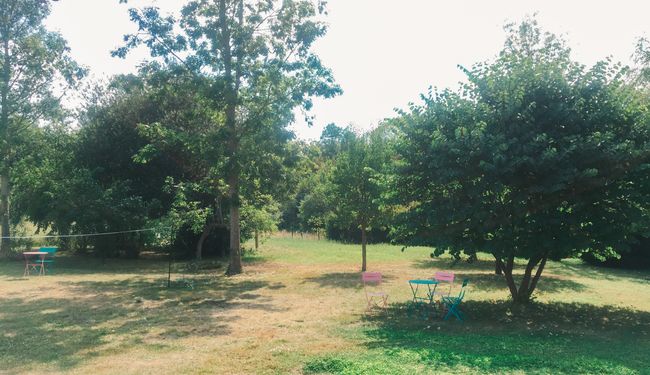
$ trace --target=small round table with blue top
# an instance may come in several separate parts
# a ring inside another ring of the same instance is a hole
[[[414,279],[408,281],[412,292],[413,296],[412,302],[414,307],[434,307],[434,297],[436,288],[438,284],[438,281],[430,279]]]

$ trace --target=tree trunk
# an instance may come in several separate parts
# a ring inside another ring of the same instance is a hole
[[[495,261],[495,274],[498,275],[503,275],[503,272],[500,265],[499,261]]]
[[[259,244],[259,234],[257,230],[255,230],[255,235],[254,233],[255,241],[255,250],[258,250]]]
[[[240,216],[239,197],[239,193],[237,184],[238,182],[231,181],[230,192],[231,203],[230,204],[230,262],[227,271],[227,275],[234,275],[242,272],[241,250],[240,237]]]
[[[11,248],[10,229],[9,210],[10,212],[9,201],[10,188],[9,179],[9,167],[7,158],[9,154],[10,143],[9,120],[9,115],[10,111],[9,106],[9,84],[11,80],[11,65],[9,47],[9,39],[5,39],[3,43],[3,64],[2,79],[0,83],[1,90],[0,97],[0,105],[1,109],[0,118],[0,137],[5,144],[0,147],[0,167],[2,171],[0,175],[0,215],[1,237],[3,237],[0,242],[0,257],[9,255]]]
[[[9,201],[10,187],[8,175],[5,174],[0,176],[0,221],[2,240],[0,243],[0,253],[3,257],[8,256],[11,250],[10,228],[9,205]]]
[[[514,256],[507,257],[509,258],[505,264],[501,258],[495,256],[496,261],[499,267],[502,271],[508,287],[513,298],[515,298],[517,294],[517,287],[515,283],[512,275],[512,271],[514,263]]]
[[[531,258],[528,263],[525,269],[524,275],[520,284],[516,298],[514,298],[514,302],[519,303],[528,303],[532,292],[530,289],[531,275],[534,268],[539,262],[541,258]]]
[[[367,243],[366,233],[366,229],[365,226],[361,226],[361,232],[362,252],[362,272],[365,272],[367,269],[366,247]]]
[[[520,304],[525,304],[529,302],[532,295],[540,278],[546,263],[547,257],[546,254],[541,257],[531,258],[528,262],[523,276],[520,285],[517,287],[512,273],[514,264],[514,257],[510,256],[506,264],[499,258],[496,257],[497,269],[501,270],[503,274],[510,291],[513,302]],[[534,276],[532,276],[532,272],[537,265],[537,270]]]
[[[240,198],[239,194],[240,170],[239,166],[240,148],[240,142],[236,116],[238,103],[238,93],[241,75],[241,56],[237,55],[238,59],[234,63],[233,56],[230,23],[227,16],[226,0],[219,0],[219,20],[217,26],[221,43],[219,47],[222,55],[226,88],[225,93],[225,127],[229,135],[228,148],[229,160],[227,180],[229,187],[230,221],[230,260],[226,275],[238,274],[242,272],[240,234]],[[238,12],[239,22],[243,24],[243,2],[240,0]],[[235,52],[242,54],[242,48]],[[236,74],[233,77],[233,66]]]

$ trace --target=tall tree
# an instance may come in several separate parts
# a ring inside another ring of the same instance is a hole
[[[214,91],[223,96],[223,117],[213,119],[215,126],[223,126],[227,138],[226,149],[227,162],[225,180],[228,186],[228,195],[230,230],[230,262],[227,273],[236,274],[242,272],[240,238],[240,215],[242,174],[249,165],[249,161],[264,153],[259,151],[273,148],[287,140],[286,126],[293,121],[295,108],[311,109],[311,96],[332,97],[340,92],[330,73],[311,50],[312,43],[326,32],[326,26],[317,18],[323,11],[323,4],[302,0],[297,1],[239,0],[192,0],[183,7],[179,23],[172,17],[163,17],[156,8],[130,9],[131,19],[138,24],[139,32],[125,37],[125,46],[115,51],[116,55],[123,56],[132,48],[141,44],[147,45],[153,57],[161,57],[169,63],[180,64],[191,73],[216,79]]]
[[[607,256],[626,250],[634,235],[647,233],[650,203],[650,140],[647,99],[625,81],[626,70],[605,60],[588,69],[572,61],[564,42],[551,34],[542,32],[533,19],[509,26],[505,47],[494,62],[479,64],[466,71],[469,82],[459,94],[448,91],[429,94],[422,106],[414,106],[400,120],[404,133],[399,149],[402,163],[395,190],[403,211],[395,233],[403,242],[436,247],[436,255],[448,250],[453,254],[486,251],[493,254],[502,271],[513,300],[524,303],[530,300],[548,259],[556,260],[586,252]],[[525,272],[518,283],[513,272],[516,257],[526,259]]]
[[[84,75],[84,71],[71,59],[66,42],[59,34],[47,31],[43,26],[43,22],[50,12],[50,2],[41,0],[3,0],[0,4],[0,195],[0,223],[3,239],[0,246],[0,253],[6,254],[11,247],[10,234],[10,203],[12,172],[12,164],[21,156],[16,154],[16,145],[27,128],[36,126],[40,121],[59,114],[61,96],[65,93],[66,88],[74,84]]]

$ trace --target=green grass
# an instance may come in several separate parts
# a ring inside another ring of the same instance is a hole
[[[127,374],[232,373],[385,374],[428,373],[650,374],[650,272],[599,269],[575,260],[549,263],[535,295],[536,301],[528,307],[511,306],[503,279],[493,273],[493,262],[483,253],[475,263],[454,263],[447,257],[431,259],[427,248],[410,248],[403,252],[397,246],[371,245],[368,250],[369,268],[384,273],[391,304],[388,309],[365,313],[364,291],[359,279],[360,247],[325,241],[280,237],[267,240],[259,252],[245,256],[245,274],[229,278],[223,276],[224,263],[205,261],[199,271],[187,271],[184,264],[174,264],[172,288],[166,288],[167,263],[164,259],[124,260],[105,260],[59,254],[53,276],[23,278],[21,262],[0,262],[0,373],[114,373]],[[431,276],[435,270],[453,267],[458,276],[470,278],[470,286],[463,307],[467,322],[443,321],[432,313],[425,319],[410,308],[407,279]]]
[[[649,329],[650,314],[615,308],[598,308],[588,305],[558,304],[538,304],[520,311],[514,317],[505,304],[476,302],[467,304],[465,309],[474,319],[465,323],[407,320],[404,306],[396,305],[387,311],[368,318],[369,324],[354,332],[364,344],[366,351],[352,354],[341,353],[317,358],[307,363],[304,368],[307,373],[328,372],[346,374],[372,373],[374,369],[386,368],[385,373],[427,373],[450,372],[479,373],[528,373],[551,374],[602,373],[625,374],[650,373],[647,354],[650,349]]]
[[[266,250],[261,253],[259,258],[306,265],[329,264],[349,264],[355,261],[361,262],[361,255],[360,246],[340,243],[334,241],[305,239],[285,237],[271,238],[265,245]],[[408,248],[401,252],[402,247],[385,244],[375,244],[368,247],[368,258],[376,262],[386,262],[410,260],[426,260],[431,253],[431,249],[419,247]]]

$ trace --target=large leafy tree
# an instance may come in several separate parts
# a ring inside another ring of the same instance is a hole
[[[370,229],[378,227],[385,223],[385,216],[383,215],[381,203],[383,175],[386,169],[390,156],[386,128],[380,128],[367,134],[359,135],[350,130],[346,131],[346,138],[342,145],[342,150],[336,159],[331,178],[331,195],[334,199],[334,221],[342,228],[353,226],[359,228],[361,235],[362,257],[361,271],[366,271],[367,267],[366,249],[367,245],[367,233]]]
[[[588,69],[570,60],[569,50],[561,39],[539,29],[533,19],[509,27],[504,49],[493,63],[479,64],[466,71],[469,82],[459,94],[445,90],[425,96],[423,105],[415,105],[399,119],[404,132],[399,149],[401,163],[395,191],[403,212],[394,234],[405,243],[434,246],[436,255],[448,250],[453,254],[487,251],[493,255],[502,270],[513,300],[517,302],[529,302],[548,259],[557,260],[587,252],[607,257],[626,250],[635,234],[647,231],[650,200],[650,132],[648,121],[648,104],[634,87],[628,85],[624,69],[605,60]],[[526,259],[525,269],[518,283],[513,272],[516,258]]]
[[[140,164],[140,168],[152,169],[162,173],[153,182],[156,187],[153,191],[163,191],[173,196],[173,201],[162,219],[178,235],[188,231],[198,236],[195,246],[195,258],[202,259],[203,245],[212,232],[225,226],[223,211],[226,188],[224,180],[225,152],[225,138],[223,126],[214,126],[213,119],[222,117],[223,97],[214,92],[215,81],[196,75],[188,75],[184,69],[165,69],[157,64],[151,64],[140,71],[141,87],[132,94],[146,98],[142,110],[154,110],[154,116],[132,118],[129,123],[130,128],[141,141],[131,155],[130,164]]]
[[[226,156],[225,179],[228,189],[230,232],[230,262],[227,273],[234,274],[242,272],[240,244],[240,215],[242,176],[260,155],[272,153],[289,138],[285,127],[294,120],[294,109],[301,108],[309,110],[312,96],[332,96],[340,92],[329,72],[311,50],[312,43],[326,32],[326,27],[318,18],[324,7],[311,1],[225,0],[192,0],[182,8],[180,20],[161,16],[156,8],[131,9],[131,18],[138,24],[139,32],[125,37],[125,46],[115,51],[116,55],[125,55],[129,49],[141,44],[147,45],[153,57],[162,57],[167,63],[180,65],[186,68],[189,74],[204,76],[214,80],[214,92],[223,97],[223,116],[213,118],[213,125],[224,128]]]
[[[149,144],[149,138],[140,133],[138,123],[153,123],[157,121],[180,122],[191,129],[201,118],[197,113],[193,92],[163,73],[145,78],[133,75],[115,77],[107,87],[97,86],[92,88],[79,119],[79,126],[73,130],[55,126],[32,129],[20,161],[15,163],[13,207],[32,222],[43,228],[51,229],[58,233],[71,234],[139,229],[165,214],[172,202],[172,195],[162,189],[168,177],[193,176],[202,168],[191,157],[177,150],[163,154],[148,155],[147,163],[135,163],[140,150]],[[128,256],[135,256],[148,238],[133,235],[123,236],[91,237],[79,242],[81,248],[91,244],[101,255],[115,255],[121,252]],[[164,89],[174,84],[173,95]],[[190,116],[198,121],[190,122],[182,121]]]
[[[59,34],[47,31],[42,24],[50,11],[50,2],[41,0],[3,0],[0,4],[0,224],[3,238],[0,251],[5,254],[10,248],[10,205],[12,166],[21,156],[16,151],[27,129],[38,125],[39,121],[61,115],[59,102],[67,87],[74,85],[85,73],[70,57],[66,42]]]

